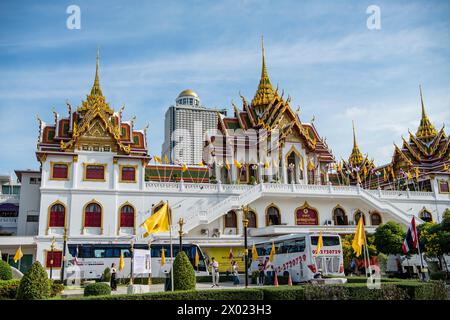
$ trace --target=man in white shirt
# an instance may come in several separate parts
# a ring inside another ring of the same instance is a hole
[[[212,280],[213,284],[212,287],[216,286],[219,287],[219,264],[215,259],[214,257],[211,258],[210,267],[211,265]]]

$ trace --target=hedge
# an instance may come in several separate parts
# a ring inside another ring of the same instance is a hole
[[[111,289],[110,285],[106,283],[99,282],[97,283],[93,283],[86,286],[84,290],[84,296],[97,296],[110,295],[111,293]]]
[[[14,279],[10,280],[0,280],[0,300],[13,299],[15,299],[20,282],[20,280],[18,279]]]
[[[129,295],[124,294],[120,295],[102,296],[82,298],[72,298],[75,299],[88,299],[111,300],[263,300],[263,291],[258,289],[222,289],[220,290],[194,290],[182,291],[166,292],[152,293]]]
[[[2,260],[1,261],[1,256],[0,258],[0,280],[11,280],[12,278],[12,270],[10,265],[6,262]]]

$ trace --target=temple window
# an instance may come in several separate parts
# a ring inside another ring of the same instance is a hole
[[[53,228],[60,227],[64,227],[65,225],[65,208],[63,204],[59,203],[58,203],[51,206],[49,212],[49,222],[48,227]]]
[[[106,164],[85,164],[84,176],[84,180],[95,181],[105,181],[105,170]]]
[[[348,218],[346,215],[345,211],[340,207],[336,207],[333,211],[333,216],[334,224],[337,225],[348,225]]]
[[[102,220],[102,210],[99,204],[95,203],[90,203],[85,207],[84,218],[84,227],[101,228]]]
[[[122,166],[121,164],[120,169],[120,177],[119,181],[122,182],[136,182],[136,166],[126,165]]]
[[[69,164],[67,163],[55,163],[51,162],[51,168],[50,179],[55,180],[68,180],[69,178]]]
[[[425,208],[423,208],[419,214],[419,218],[426,222],[432,222],[433,220],[431,212]]]
[[[135,145],[139,145],[139,137],[138,136],[134,136],[133,139],[134,146]]]
[[[103,149],[104,152],[110,152],[111,149],[110,146],[104,146]]]
[[[281,223],[281,217],[279,209],[275,206],[274,205],[270,205],[266,210],[266,224],[267,226],[274,225],[280,225]]]
[[[120,212],[120,227],[123,228],[134,228],[135,224],[135,215],[134,208],[130,205],[125,205],[121,207]]]
[[[365,216],[360,210],[356,210],[358,211],[354,214],[354,222],[356,226],[359,222],[359,219],[363,218],[363,224],[366,225]]]
[[[225,228],[237,228],[237,217],[236,213],[232,210],[225,215]]]
[[[54,250],[52,251],[46,251],[46,268],[61,268],[62,264],[62,251],[58,251]]]
[[[257,228],[257,218],[256,214],[253,210],[249,210],[249,212],[247,214],[248,224],[248,228]]]
[[[371,213],[370,218],[371,216],[371,225],[373,226],[377,226],[382,224],[382,219],[380,214],[376,212],[372,212],[374,213]]]
[[[439,193],[450,193],[449,188],[449,182],[444,180],[439,180]]]

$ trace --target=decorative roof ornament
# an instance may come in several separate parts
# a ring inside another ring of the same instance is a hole
[[[420,125],[416,133],[416,137],[427,142],[433,140],[436,136],[438,132],[437,131],[429,119],[426,113],[424,104],[423,100],[422,89],[419,85],[421,104],[422,112],[422,116],[421,120]]]
[[[359,149],[356,139],[356,137],[354,121],[352,121],[353,131],[353,149],[348,162],[353,166],[359,166],[363,161],[363,156]]]
[[[251,106],[256,109],[257,113],[261,114],[265,109],[273,100],[277,95],[277,94],[274,90],[269,78],[267,68],[266,69],[265,57],[264,40],[262,35],[262,67],[261,76],[258,88],[252,101]]]
[[[96,68],[96,70],[94,82],[93,86],[91,90],[91,95],[98,95],[103,96],[102,91],[100,86],[99,73],[99,48],[97,48]]]

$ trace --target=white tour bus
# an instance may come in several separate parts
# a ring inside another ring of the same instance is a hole
[[[323,234],[323,246],[316,258],[316,250],[319,234],[306,234],[293,234],[279,237],[263,241],[255,242],[255,246],[258,254],[258,258],[255,262],[252,258],[249,271],[252,272],[258,270],[258,265],[263,264],[267,270],[270,264],[279,276],[286,276],[290,274],[293,282],[306,282],[312,280],[316,274],[320,271],[322,275],[333,276],[345,276],[343,262],[343,253],[340,236],[337,234]],[[275,254],[272,262],[269,261],[270,251],[271,253],[272,241],[275,246]]]
[[[123,271],[117,271],[117,278],[130,278],[131,262],[130,244],[74,244],[72,243],[68,245],[68,259],[66,279],[100,279],[105,269],[115,263],[117,270],[119,263],[120,255],[123,254],[125,263]],[[151,277],[165,277],[170,270],[172,263],[170,251],[170,244],[165,244],[151,243]],[[197,250],[199,257],[198,267],[194,267],[197,276],[209,275],[204,254],[199,246],[195,244],[186,244],[183,244],[183,250],[187,255],[194,266],[195,251]],[[134,249],[143,249],[148,250],[148,244],[134,244]],[[165,264],[161,268],[161,254],[163,247],[165,250]],[[175,258],[180,249],[178,243],[173,245],[174,254],[173,257]],[[149,275],[134,274],[134,278],[144,277],[145,279]]]

